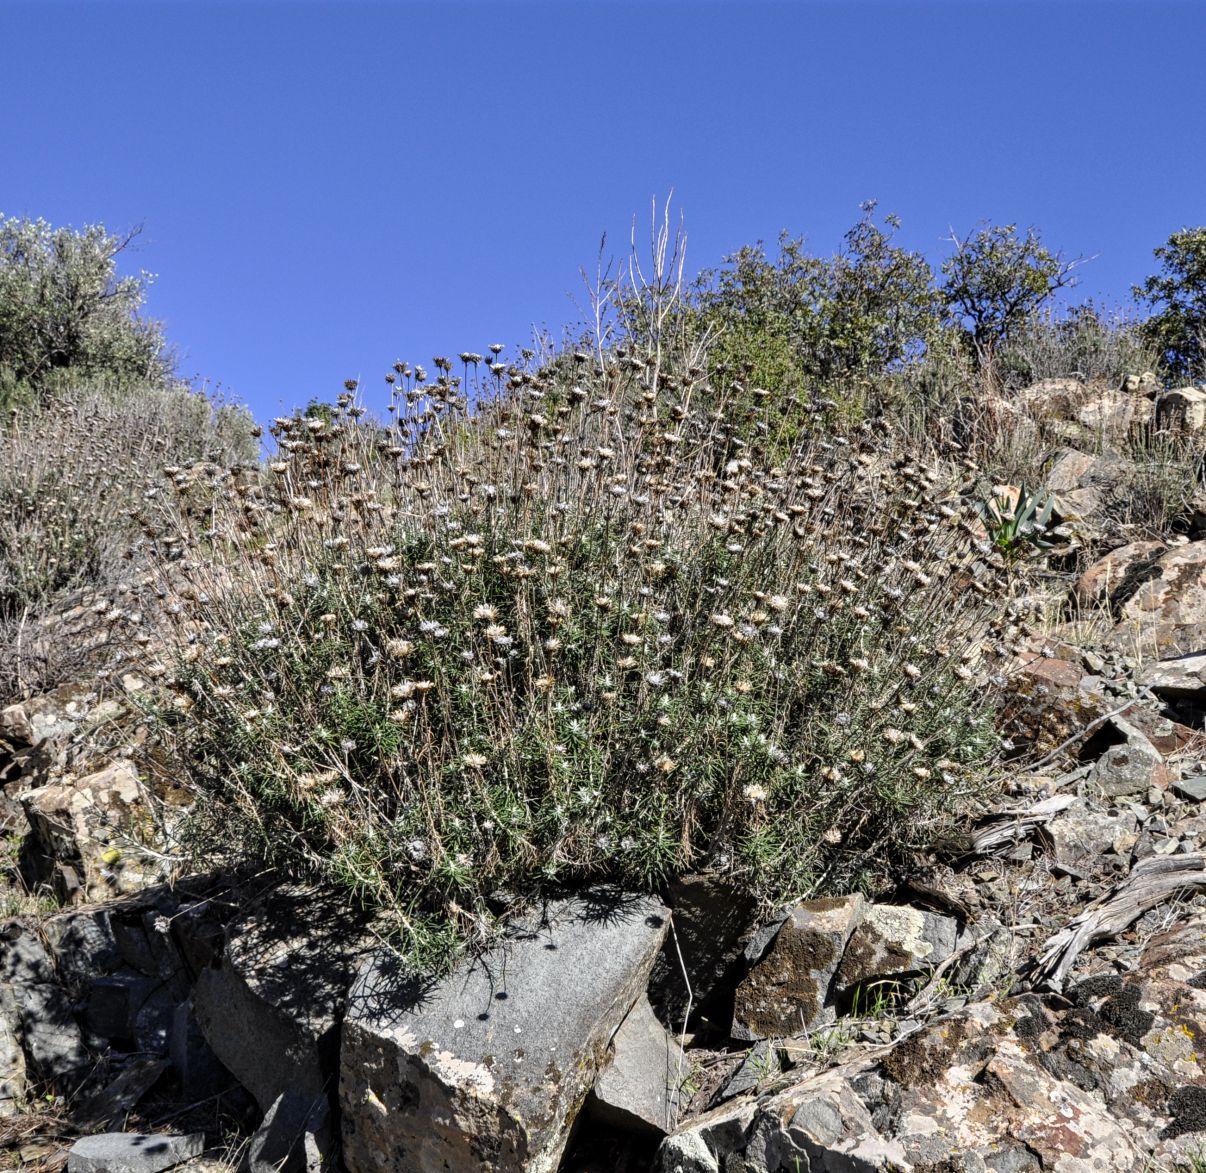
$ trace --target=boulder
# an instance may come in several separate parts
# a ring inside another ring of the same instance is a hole
[[[164,868],[156,857],[139,852],[136,846],[154,833],[137,770],[127,761],[120,761],[78,780],[70,778],[28,791],[22,797],[23,808],[40,851],[53,863],[61,895],[81,895],[95,901],[140,890],[165,879]],[[75,880],[65,878],[69,871]]]
[[[672,1113],[677,1107],[677,1090],[686,1073],[682,1051],[677,1041],[658,1021],[647,998],[641,995],[619,1028],[611,1042],[611,1059],[595,1081],[589,1100],[592,1114],[623,1132],[641,1132],[664,1134],[673,1127]]]
[[[176,1007],[173,1016],[168,1052],[174,1073],[179,1083],[182,1096],[189,1102],[208,1100],[233,1088],[237,1082],[228,1070],[223,1066],[206,1041],[195,1016],[191,998]]]
[[[736,991],[732,1036],[749,1042],[760,1038],[789,1036],[834,1021],[835,1013],[829,1002],[829,990],[847,945],[863,916],[864,899],[858,894],[849,897],[818,899],[793,906],[779,925],[768,945],[757,938],[746,953],[752,967]]]
[[[0,736],[17,746],[31,746],[35,740],[32,725],[24,706],[20,704],[13,704],[0,709]]]
[[[1170,390],[1159,396],[1155,405],[1157,427],[1186,432],[1200,432],[1206,429],[1206,391],[1196,387],[1189,386]]]
[[[343,1027],[340,1089],[344,1162],[350,1173],[463,1173],[489,1168],[545,1173],[556,1168],[578,1110],[605,1059],[608,1042],[643,991],[666,931],[668,910],[653,899],[598,891],[547,905],[543,916],[515,926],[501,947],[481,957],[464,961],[448,979],[424,982],[404,973],[395,955],[380,951],[367,960],[355,980]]]
[[[56,915],[43,922],[42,931],[52,955],[59,974],[72,986],[80,986],[100,975],[112,973],[120,967],[122,960],[114,934],[109,909],[100,908]]]
[[[649,997],[656,1013],[669,1030],[682,1032],[690,1003],[691,1021],[685,1024],[693,1028],[702,1018],[726,1026],[731,1021],[733,991],[742,966],[743,947],[755,916],[755,902],[746,894],[710,876],[688,876],[671,883],[666,899],[672,910],[672,924],[650,977]]]
[[[1140,374],[1131,373],[1125,376],[1122,383],[1122,390],[1134,394],[1141,394],[1151,398],[1158,394],[1160,387],[1159,378],[1152,371],[1146,371]]]
[[[67,1173],[159,1173],[200,1155],[204,1149],[204,1134],[198,1133],[182,1136],[173,1136],[116,1132],[84,1137],[74,1143],[68,1154]]]
[[[953,918],[905,906],[870,904],[865,909],[859,924],[849,939],[836,974],[836,986],[846,998],[882,980],[891,981],[932,969],[952,955],[957,944],[959,925]]]
[[[1175,545],[1158,557],[1144,575],[1143,580],[1119,608],[1119,621],[1110,637],[1110,643],[1151,659],[1194,653],[1206,645],[1206,540]]]
[[[1081,487],[1082,481],[1094,466],[1097,457],[1074,449],[1064,449],[1057,456],[1050,471],[1045,479],[1045,487],[1058,494],[1064,493]]]
[[[1194,653],[1153,662],[1146,665],[1137,673],[1136,682],[1149,688],[1161,699],[1172,701],[1186,700],[1206,705],[1206,652],[1199,651]]]
[[[154,1001],[162,1001],[162,988],[158,980],[133,971],[123,972],[100,976],[92,983],[88,991],[84,1020],[89,1032],[106,1041],[131,1043],[135,1041],[137,1030],[136,1021],[143,1010]]]
[[[86,1131],[98,1131],[119,1127],[167,1070],[168,1065],[165,1060],[151,1056],[132,1056],[125,1059],[117,1076],[104,1086],[94,1090],[82,1101],[73,1106],[73,1116]]]
[[[1131,429],[1149,422],[1156,411],[1151,400],[1119,390],[1101,390],[1076,408],[1075,417],[1077,422],[1096,433],[1114,437],[1123,436]]]
[[[1174,775],[1165,764],[1161,754],[1138,728],[1120,717],[1114,717],[1110,724],[1124,740],[1107,748],[1094,765],[1085,785],[1089,791],[1110,798],[1146,796],[1152,788],[1166,790]]]
[[[26,1087],[26,1066],[17,1026],[4,1011],[0,1008],[0,1117],[14,1115],[24,1110]]]
[[[1080,869],[1090,870],[1099,865],[1101,857],[1112,851],[1124,835],[1132,835],[1137,831],[1138,822],[1135,813],[1128,807],[1105,808],[1101,803],[1080,796],[1067,808],[1046,825],[1045,832],[1053,847],[1056,860],[1062,864]]]
[[[1137,541],[1115,548],[1086,569],[1072,589],[1075,602],[1085,607],[1104,604],[1116,599],[1125,599],[1139,587],[1147,570],[1167,547],[1164,543],[1155,541]]]
[[[194,1011],[205,1038],[222,1065],[238,1079],[265,1112],[287,1090],[315,1100],[333,1088],[337,1073],[338,1027],[353,974],[372,942],[364,918],[354,917],[336,897],[300,885],[284,884],[255,899],[231,925],[220,963],[201,970],[193,990]]]
[[[10,921],[0,927],[0,1015],[5,1031],[18,1039],[37,1077],[53,1085],[69,1089],[77,1083],[91,1062],[73,1014],[71,1002],[57,982],[47,953],[35,936],[17,922]]]
[[[1206,776],[1199,775],[1188,778],[1173,781],[1171,788],[1177,796],[1188,801],[1199,802],[1206,801]]]

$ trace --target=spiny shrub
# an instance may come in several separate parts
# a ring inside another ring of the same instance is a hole
[[[175,584],[165,588],[175,652],[149,668],[164,681],[161,734],[195,780],[194,847],[238,853],[335,881],[392,916],[416,962],[445,961],[460,940],[486,935],[507,902],[547,886],[601,879],[648,888],[685,869],[707,869],[772,900],[870,882],[978,791],[993,743],[986,697],[973,678],[987,590],[968,569],[975,524],[932,470],[894,456],[886,441],[810,442],[773,467],[761,455],[775,440],[774,410],[754,399],[754,427],[694,376],[654,378],[644,357],[629,352],[595,371],[585,354],[548,372],[508,368],[506,396],[469,413],[467,392],[442,359],[435,384],[398,363],[388,425],[372,424],[346,394],[332,416],[276,420],[278,453],[264,473],[242,470],[214,479],[212,512],[165,511],[152,528]]]
[[[217,406],[205,397],[182,389],[149,389],[138,395],[117,399],[87,390],[68,393],[25,411],[15,412],[0,429],[0,685],[7,697],[15,687],[20,626],[41,616],[73,592],[111,590],[129,571],[130,542],[139,534],[130,514],[147,494],[159,494],[164,464],[255,459],[251,417],[237,409]],[[44,688],[57,683],[52,665],[27,664],[27,676]]]

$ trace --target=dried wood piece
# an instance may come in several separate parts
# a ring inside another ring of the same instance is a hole
[[[1074,795],[1054,795],[1030,806],[995,812],[990,821],[972,833],[971,849],[974,854],[986,854],[1000,847],[1013,844],[1028,836],[1034,830],[1047,824],[1058,814],[1072,805],[1075,800]]]
[[[1151,856],[1136,865],[1127,879],[1116,885],[1111,892],[1088,906],[1048,940],[1036,964],[1033,976],[1033,985],[1059,992],[1070,969],[1081,952],[1090,945],[1107,939],[1125,930],[1145,912],[1178,893],[1206,889],[1206,856],[1197,855]]]

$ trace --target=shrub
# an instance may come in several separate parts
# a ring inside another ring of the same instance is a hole
[[[99,375],[123,385],[140,387],[164,382],[172,369],[159,324],[139,316],[150,275],[117,276],[117,257],[131,246],[138,230],[117,237],[96,224],[78,231],[50,226],[46,221],[0,216],[0,410],[35,398],[52,385],[62,388],[64,372],[70,385]]]
[[[875,202],[867,202],[857,223],[845,234],[843,248],[830,259],[808,254],[803,238],[780,237],[778,258],[770,261],[761,243],[744,247],[725,259],[723,267],[703,272],[686,295],[684,316],[697,337],[708,338],[710,366],[758,387],[789,394],[818,388],[845,395],[853,382],[884,373],[919,353],[938,324],[939,304],[930,268],[924,257],[892,243],[900,221],[887,215],[882,228],[875,220]]]
[[[1073,283],[1072,273],[1084,261],[1068,260],[1046,248],[1034,227],[1019,237],[1016,225],[984,224],[964,238],[952,237],[956,252],[942,264],[942,295],[951,314],[963,330],[968,343],[983,368],[991,367],[995,353],[1018,333],[1039,309],[1059,290]]]
[[[1142,285],[1134,288],[1135,296],[1146,302],[1153,312],[1144,325],[1145,335],[1162,356],[1164,369],[1171,378],[1179,380],[1206,378],[1206,226],[1184,229],[1171,235],[1165,244],[1155,249],[1154,254],[1161,266],[1159,273],[1148,277]]]
[[[1158,354],[1148,339],[1143,325],[1120,315],[1105,312],[1088,302],[1062,314],[1049,310],[1031,315],[997,354],[998,372],[1007,387],[1022,387],[1042,380],[1067,377],[1117,384],[1127,375],[1154,369],[1160,360]]]
[[[331,879],[392,914],[416,960],[446,957],[462,937],[484,935],[507,900],[552,885],[602,878],[648,888],[689,867],[713,870],[771,900],[869,883],[977,792],[992,744],[985,698],[972,679],[983,604],[964,569],[974,525],[933,471],[863,444],[809,443],[776,468],[763,460],[775,429],[747,426],[726,400],[688,376],[652,377],[652,361],[631,352],[591,377],[587,358],[545,371],[511,370],[511,396],[470,418],[455,378],[419,386],[404,376],[394,388],[394,445],[385,448],[346,396],[336,417],[277,420],[279,452],[268,470],[214,479],[214,510],[203,520],[165,506],[163,542],[184,555],[164,568],[176,657],[152,668],[172,682],[160,714],[163,739],[195,779],[194,844],[207,851],[232,850]],[[741,410],[774,419],[764,398]]]
[[[131,573],[126,558],[139,531],[131,515],[149,494],[159,493],[163,466],[186,466],[200,460],[229,461],[253,459],[257,453],[249,415],[238,409],[216,405],[204,396],[181,389],[152,389],[118,401],[91,390],[64,394],[50,402],[15,413],[0,430],[0,687],[11,696],[19,677],[47,688],[58,682],[53,663],[16,664],[21,624],[37,619],[66,598],[81,591],[106,592]]]

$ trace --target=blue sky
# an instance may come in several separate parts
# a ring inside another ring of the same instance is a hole
[[[644,228],[651,199],[672,190],[685,217],[691,270],[714,264],[739,245],[789,229],[830,253],[867,197],[903,217],[902,240],[940,260],[945,236],[984,219],[1037,225],[1050,245],[1098,258],[1084,269],[1081,293],[1118,304],[1153,267],[1151,250],[1181,225],[1206,223],[1205,3],[1109,0],[783,0],[440,2],[125,0],[0,0],[1,212],[69,224],[145,225],[133,265],[159,274],[147,306],[182,352],[182,367],[250,404],[261,418],[315,396],[332,398],[346,377],[362,376],[370,402],[390,362],[527,341],[534,324],[558,328],[578,315],[579,265],[593,266],[602,232],[622,252],[634,213]]]

